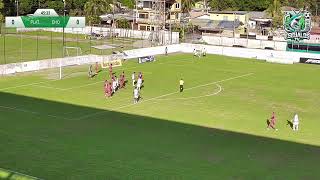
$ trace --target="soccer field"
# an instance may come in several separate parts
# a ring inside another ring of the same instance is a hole
[[[211,55],[201,59],[193,58],[191,54],[177,54],[166,56],[158,56],[155,63],[138,64],[136,60],[127,61],[120,67],[113,68],[118,76],[124,70],[128,81],[126,89],[120,89],[111,99],[105,99],[103,92],[103,82],[108,75],[106,69],[91,80],[87,76],[88,66],[64,68],[64,80],[55,80],[59,70],[55,69],[0,78],[0,143],[0,168],[17,172],[44,179],[61,180],[142,179],[188,179],[192,180],[235,179],[320,179],[318,164],[320,160],[320,133],[319,128],[320,86],[319,82],[320,66],[300,64],[291,65],[271,64],[260,61]],[[132,92],[131,75],[132,71],[143,72],[145,81],[141,93],[143,99],[135,106],[132,101]],[[292,119],[294,113],[298,113],[300,120],[300,130],[294,133],[286,121]],[[276,114],[278,131],[268,130],[266,122],[274,110]],[[182,94],[178,92],[180,77],[185,80],[185,90]],[[0,180],[4,173],[0,169]]]

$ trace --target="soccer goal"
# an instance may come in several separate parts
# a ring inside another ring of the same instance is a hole
[[[80,47],[76,47],[67,46],[63,47],[63,55],[64,59],[68,61],[68,58],[72,59],[69,61],[72,61],[77,64],[79,65],[80,63],[80,59],[76,58],[73,57],[77,57],[82,55],[82,49]],[[62,79],[62,59],[60,60],[59,71],[59,78]],[[64,63],[66,63],[65,61]],[[71,58],[72,57],[74,58]]]
[[[70,47],[66,46],[65,48],[64,46],[64,56],[67,57],[79,56],[82,55],[82,51],[80,47]]]

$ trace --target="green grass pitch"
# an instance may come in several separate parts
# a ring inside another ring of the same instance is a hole
[[[0,168],[18,172],[45,179],[58,180],[147,179],[170,179],[174,180],[185,179],[195,180],[230,179],[320,179],[318,164],[320,160],[320,133],[319,128],[320,86],[319,82],[320,66],[299,64],[291,65],[272,64],[253,60],[210,55],[202,59],[193,58],[191,54],[177,54],[166,56],[158,56],[155,63],[138,64],[136,60],[126,61],[123,66],[114,68],[116,74],[125,71],[128,82],[126,89],[122,89],[109,99],[105,99],[103,93],[103,82],[108,75],[106,69],[93,79],[87,77],[87,66],[65,68],[63,80],[56,80],[59,70],[55,69],[0,78]],[[143,99],[137,104],[133,106],[132,97],[131,72],[144,72],[144,87],[141,92]],[[294,133],[287,123],[291,119],[296,111],[300,116],[300,130]],[[267,130],[266,120],[271,116],[272,111],[276,112],[278,131]],[[185,79],[185,92],[177,93],[180,78]],[[5,171],[0,171],[0,178],[5,176]]]

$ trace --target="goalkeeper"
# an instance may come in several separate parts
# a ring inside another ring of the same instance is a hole
[[[88,73],[88,77],[91,78],[95,75],[92,70],[92,65],[90,65],[89,68]]]

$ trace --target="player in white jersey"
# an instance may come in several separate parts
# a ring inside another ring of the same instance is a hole
[[[299,127],[299,119],[297,114],[295,114],[293,120],[292,121],[293,127],[293,131],[298,131]]]
[[[118,80],[117,76],[115,76],[116,87],[118,88],[119,86],[119,78]]]
[[[180,92],[183,92],[184,88],[184,80],[181,78],[179,82],[180,88]]]
[[[202,56],[205,57],[207,52],[205,46],[202,50]]]
[[[114,94],[117,88],[117,84],[116,80],[113,80],[112,85],[112,89]]]
[[[139,92],[137,88],[134,88],[133,94],[134,98],[134,104],[138,103],[139,97]]]
[[[140,77],[137,81],[137,88],[140,92],[142,84],[142,79]]]
[[[135,72],[133,72],[132,77],[132,83],[134,87],[135,85]]]

